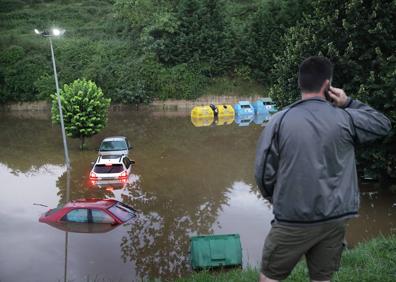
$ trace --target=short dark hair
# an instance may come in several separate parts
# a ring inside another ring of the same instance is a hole
[[[312,56],[307,58],[301,63],[299,67],[298,80],[298,86],[302,92],[319,92],[325,80],[331,80],[333,75],[333,65],[328,58],[320,56]]]

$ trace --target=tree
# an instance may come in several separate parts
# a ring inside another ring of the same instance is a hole
[[[37,80],[49,70],[49,63],[41,54],[33,54],[27,53],[23,47],[13,45],[0,53],[0,80],[1,84],[0,89],[0,103],[11,101],[30,101],[39,99],[37,90],[34,85]]]
[[[105,126],[107,122],[107,114],[111,99],[105,98],[101,89],[93,81],[81,80],[79,79],[69,84],[65,84],[63,88],[60,92],[64,121],[65,129],[67,136],[81,139],[81,149],[85,148],[84,147],[86,137],[90,137],[101,131]],[[57,98],[56,94],[51,95],[52,101],[52,121],[59,123],[60,119]]]
[[[243,63],[248,65],[252,70],[253,78],[265,84],[270,84],[272,80],[271,71],[275,62],[275,58],[285,49],[282,43],[282,39],[288,28],[295,25],[297,21],[301,19],[303,12],[309,10],[310,4],[308,0],[295,0],[291,1],[287,0],[269,0],[262,3],[252,17],[244,32],[240,57],[245,58]]]
[[[304,17],[302,21],[288,30],[283,40],[284,49],[277,58],[272,72],[276,80],[269,93],[282,107],[297,100],[300,94],[297,88],[297,78],[298,64],[305,58],[312,55],[323,55],[329,57],[335,64],[335,71],[333,81],[334,86],[345,88],[347,94],[369,104],[384,113],[391,119],[392,123],[396,123],[396,57],[394,51],[396,47],[396,23],[394,19],[396,12],[396,2],[391,0],[336,0],[319,0],[312,3],[312,11]],[[395,128],[389,137],[382,141],[377,142],[375,146],[367,146],[359,148],[358,153],[360,163],[374,175],[385,174],[396,176]]]
[[[178,24],[174,32],[164,33],[162,44],[155,50],[161,63],[172,66],[185,63],[196,65],[208,76],[214,76],[224,73],[229,67],[229,61],[231,61],[232,49],[230,42],[230,26],[225,20],[225,16],[222,10],[223,1],[217,0],[205,0],[201,1],[193,0],[182,0],[177,3],[175,15]]]

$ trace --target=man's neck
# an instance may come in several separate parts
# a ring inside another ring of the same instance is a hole
[[[302,98],[303,100],[317,97],[318,98],[325,99],[324,95],[320,92],[318,93],[302,93]]]

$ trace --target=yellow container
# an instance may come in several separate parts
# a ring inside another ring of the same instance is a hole
[[[203,127],[212,125],[213,121],[214,121],[214,117],[213,116],[211,117],[198,118],[196,117],[191,117],[191,121],[194,126],[197,127]]]
[[[224,116],[233,117],[235,116],[235,112],[233,106],[231,105],[216,105],[216,106],[218,110],[218,115],[219,117]]]
[[[224,116],[219,115],[217,120],[216,125],[220,126],[221,125],[228,125],[232,124],[234,120],[234,116],[226,116],[222,115]]]
[[[211,117],[213,120],[214,114],[214,113],[210,106],[196,106],[198,107],[194,107],[191,112],[191,118],[206,118]]]

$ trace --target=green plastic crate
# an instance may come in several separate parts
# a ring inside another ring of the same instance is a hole
[[[242,265],[242,251],[239,234],[226,234],[224,235],[216,235],[194,236],[190,238],[190,253],[191,265],[194,270],[199,269],[222,267],[238,266]]]

